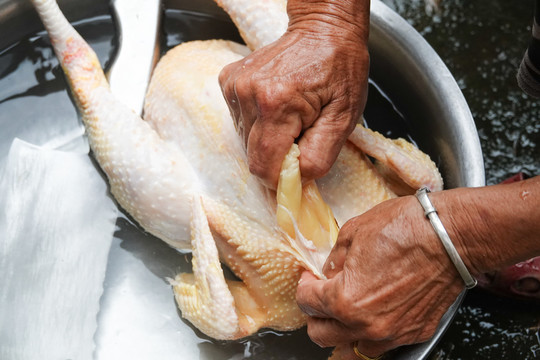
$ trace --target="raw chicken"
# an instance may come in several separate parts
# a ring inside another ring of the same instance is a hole
[[[193,274],[179,274],[172,282],[176,299],[183,316],[209,336],[219,339],[236,339],[252,334],[262,327],[291,331],[305,324],[305,317],[295,303],[296,286],[301,273],[307,268],[322,277],[322,266],[337,237],[338,225],[389,198],[396,196],[360,148],[380,160],[413,187],[428,183],[423,175],[420,182],[411,182],[408,175],[427,172],[434,180],[434,190],[443,187],[439,174],[432,161],[419,164],[412,146],[393,146],[391,156],[386,151],[369,153],[371,140],[377,144],[393,141],[360,127],[356,132],[362,133],[345,146],[330,174],[320,182],[321,194],[313,182],[302,187],[298,165],[299,150],[293,146],[284,162],[277,194],[271,194],[249,173],[241,141],[237,135],[216,78],[222,66],[250,53],[245,46],[222,40],[198,41],[181,44],[165,55],[156,68],[146,99],[145,121],[118,101],[111,93],[95,54],[65,19],[54,0],[32,0],[49,34],[57,56],[60,60],[83,118],[93,154],[109,180],[111,191],[118,202],[143,228],[179,250],[193,250]],[[240,28],[247,44],[257,48],[277,39],[286,28],[285,1],[230,0],[220,2]],[[220,262],[226,263],[239,280],[225,280]],[[411,165],[416,163],[422,169],[417,171]]]

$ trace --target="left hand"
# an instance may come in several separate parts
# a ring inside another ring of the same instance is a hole
[[[304,272],[297,288],[297,302],[301,309],[308,314],[308,334],[313,341],[323,347],[346,345],[353,358],[351,343],[358,341],[358,350],[367,356],[375,357],[399,346],[426,341],[433,335],[441,318],[463,289],[463,282],[423,213],[416,199],[412,195],[387,201],[346,223],[340,231],[337,242],[327,261],[323,270],[329,280],[319,280],[309,272]]]
[[[246,146],[249,169],[269,187],[276,188],[283,159],[293,143],[297,140],[300,150],[300,171],[305,181],[323,176],[328,172],[363,111],[366,102],[369,65],[369,55],[367,46],[369,22],[369,0],[343,0],[339,2],[322,1],[288,0],[288,11],[290,21],[288,29],[283,36],[273,43],[255,51],[244,59],[228,65],[220,73],[219,82],[237,128]]]

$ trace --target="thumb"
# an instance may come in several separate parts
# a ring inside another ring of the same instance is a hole
[[[326,108],[320,116],[311,127],[307,128],[301,137],[298,143],[300,151],[300,171],[304,179],[316,179],[325,175],[331,168],[348,137],[353,130],[356,122],[352,120],[350,112],[349,115],[337,115]]]
[[[337,274],[342,271],[351,243],[350,237],[346,236],[340,230],[336,243],[332,249],[324,265],[323,270],[323,274],[329,279],[333,278]]]
[[[309,271],[304,271],[298,283],[296,295],[297,304],[303,312],[310,316],[320,318],[329,318],[330,316],[326,314],[323,298],[324,298],[324,285],[326,281],[318,278]]]

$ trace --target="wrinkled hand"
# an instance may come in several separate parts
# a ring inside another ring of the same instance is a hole
[[[288,10],[291,20],[287,32],[277,41],[256,51],[244,59],[229,65],[222,70],[219,80],[236,126],[246,145],[250,171],[261,178],[268,187],[276,188],[282,161],[293,143],[297,141],[301,150],[300,169],[304,178],[311,179],[323,176],[330,168],[364,108],[366,99],[369,58],[367,50],[367,28],[360,30],[350,24],[342,25],[336,17],[303,13],[301,9],[294,8],[295,1],[290,1]]]
[[[297,290],[297,302],[301,309],[311,316],[308,320],[308,334],[313,341],[323,347],[343,345],[354,359],[351,343],[358,341],[358,349],[367,356],[375,357],[401,345],[426,341],[433,335],[441,318],[463,288],[463,283],[428,221],[424,217],[420,205],[412,195],[384,202],[362,215],[352,219],[344,225],[339,234],[337,242],[325,265],[324,272],[329,280],[319,280],[307,271],[303,274]]]

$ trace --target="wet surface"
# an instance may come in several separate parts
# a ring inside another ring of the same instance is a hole
[[[1,136],[2,140],[17,137],[21,139],[40,146],[48,144],[54,147],[61,145],[52,142],[68,142],[82,133],[82,125],[78,118],[76,109],[69,96],[66,96],[67,83],[49,42],[48,38],[44,37],[44,33],[39,33],[34,36],[23,39],[6,49],[0,49],[0,116]],[[114,52],[114,27],[109,16],[104,15],[88,21],[79,21],[76,25],[91,43],[101,62],[106,67]],[[0,141],[0,168],[8,152],[12,141]]]
[[[513,1],[499,0],[441,0],[439,13],[426,11],[423,0],[384,0],[384,2],[406,18],[429,42],[445,62],[457,81],[470,107],[478,129],[485,162],[487,184],[495,184],[520,171],[533,175],[540,174],[540,114],[539,101],[523,93],[516,84],[516,73],[530,38],[534,4],[532,0]],[[540,321],[540,305],[516,300],[504,299],[480,290],[475,290],[469,293],[454,321],[431,356],[432,360],[485,359],[540,359],[540,339],[538,326]]]
[[[531,174],[540,173],[540,120],[540,111],[539,102],[523,93],[516,84],[516,73],[529,41],[534,6],[532,0],[513,2],[501,0],[492,1],[480,0],[473,1],[441,0],[439,13],[427,14],[422,0],[399,1],[395,0],[385,0],[384,2],[406,18],[429,42],[444,61],[456,79],[470,107],[478,129],[485,158],[487,184],[497,183],[519,171],[523,170]]]

